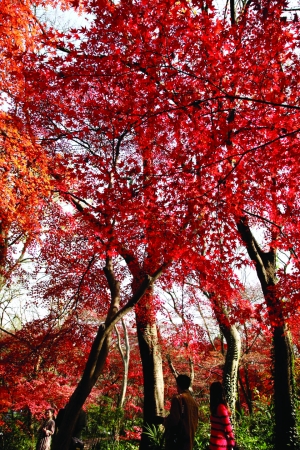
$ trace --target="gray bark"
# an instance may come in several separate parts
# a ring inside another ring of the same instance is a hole
[[[122,384],[120,395],[118,403],[118,408],[122,408],[124,404],[127,389],[128,381],[128,376],[130,356],[130,346],[128,332],[126,325],[123,319],[122,320],[122,327],[124,332],[125,350],[124,352],[123,347],[122,349],[120,334],[117,328],[117,326],[115,326],[115,330],[117,335],[118,344],[118,348],[121,355],[122,360],[124,369]]]

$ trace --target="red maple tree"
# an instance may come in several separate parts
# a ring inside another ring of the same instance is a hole
[[[51,270],[61,278],[55,267],[66,267],[68,280],[59,289],[66,290],[77,262],[84,262],[73,279],[72,306],[77,306],[75,299],[90,301],[94,281],[85,282],[92,269],[104,264],[111,277],[106,279],[112,295],[120,274],[121,282],[130,273],[134,280],[134,296],[146,274],[157,274],[174,264],[168,274],[170,283],[195,268],[202,273],[206,289],[223,299],[230,306],[235,288],[235,265],[250,264],[238,251],[241,241],[236,225],[246,218],[251,227],[262,229],[269,249],[293,249],[291,256],[294,271],[292,275],[282,273],[277,287],[278,291],[291,282],[298,284],[298,184],[299,167],[297,160],[300,106],[297,94],[299,63],[297,35],[299,24],[281,20],[285,2],[262,1],[249,4],[237,22],[221,20],[210,2],[161,1],[141,2],[122,1],[117,4],[85,0],[81,5],[95,17],[90,27],[55,35],[54,30],[43,36],[46,53],[28,52],[25,58],[23,96],[19,102],[23,109],[14,111],[14,118],[23,121],[48,157],[48,168],[56,195],[73,206],[72,214],[61,213],[65,223],[51,235],[55,248],[47,255],[48,241],[43,251]],[[140,310],[150,326],[153,322],[153,300],[150,294]],[[297,290],[288,290],[295,310],[299,306]],[[74,257],[70,260],[63,243],[67,235]],[[59,218],[47,216],[44,222],[53,225]],[[125,271],[119,263],[122,256],[127,264]],[[272,314],[283,314],[277,305]]]

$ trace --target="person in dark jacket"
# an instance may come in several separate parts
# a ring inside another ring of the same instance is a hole
[[[191,380],[189,376],[181,374],[176,378],[177,390],[178,394],[172,398],[171,403],[170,414],[165,418],[163,423],[166,431],[166,450],[172,450],[176,447],[180,448],[180,450],[192,450],[194,442],[194,439],[198,423],[199,413],[198,407],[189,390]],[[177,435],[177,442],[174,444],[174,435]]]

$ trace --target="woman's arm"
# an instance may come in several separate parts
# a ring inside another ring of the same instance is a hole
[[[54,420],[51,420],[47,422],[46,427],[42,430],[44,430],[46,436],[49,436],[54,434],[55,428],[55,424]]]

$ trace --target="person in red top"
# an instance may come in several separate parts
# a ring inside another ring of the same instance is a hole
[[[209,450],[230,450],[234,448],[235,442],[231,422],[230,423],[229,411],[225,397],[222,385],[220,382],[213,382],[210,387],[210,408],[211,414],[210,418],[211,424],[211,433],[209,446]]]

